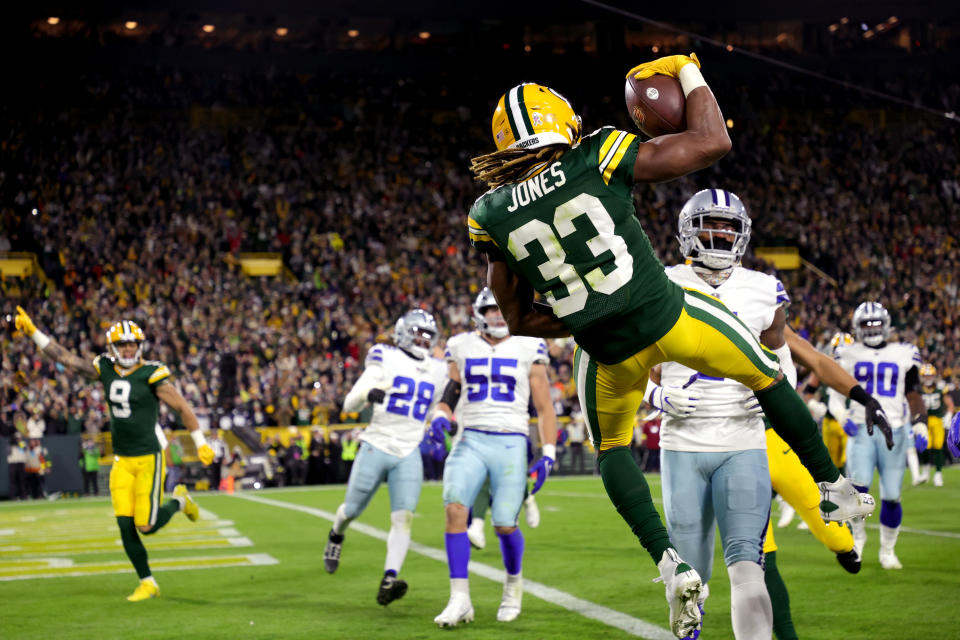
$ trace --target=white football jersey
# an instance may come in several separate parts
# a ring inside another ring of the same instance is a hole
[[[662,421],[660,445],[662,449],[681,451],[731,451],[767,448],[762,417],[746,412],[747,401],[754,393],[736,380],[711,377],[676,362],[664,362],[662,366],[661,385],[677,386],[698,392],[700,400],[694,414],[686,418],[678,418],[665,414]],[[789,298],[781,282],[775,277],[738,266],[733,268],[729,278],[717,287],[712,287],[698,276],[691,265],[678,265],[665,269],[667,276],[680,286],[697,290],[719,298],[757,337],[772,324],[776,310],[781,306],[789,303]]]
[[[493,346],[477,331],[454,335],[447,343],[446,360],[456,364],[461,376],[462,390],[455,413],[461,427],[499,433],[529,433],[530,370],[533,364],[547,364],[549,360],[546,343],[542,338],[512,336]]]
[[[373,405],[373,413],[370,423],[358,438],[388,454],[404,457],[419,447],[425,432],[425,421],[429,411],[442,394],[446,376],[446,367],[440,359],[429,357],[418,361],[399,348],[383,344],[376,344],[368,353],[365,362],[367,370],[380,368],[380,386],[387,391],[384,401]]]
[[[890,422],[891,427],[898,428],[910,423],[910,413],[906,397],[905,376],[911,368],[921,366],[922,362],[919,351],[916,346],[904,343],[889,343],[877,349],[856,342],[839,350],[836,357],[838,363],[858,381],[865,391],[879,401]],[[864,407],[858,403],[850,403],[849,418],[861,425],[865,423]]]

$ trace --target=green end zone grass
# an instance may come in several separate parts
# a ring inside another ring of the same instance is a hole
[[[454,630],[438,630],[431,620],[447,604],[448,584],[446,564],[411,550],[401,575],[411,585],[407,596],[385,608],[374,602],[384,563],[384,542],[357,531],[348,530],[339,572],[329,576],[322,569],[322,552],[330,522],[316,516],[224,495],[197,494],[198,503],[217,518],[192,524],[178,514],[167,528],[146,540],[162,597],[141,603],[125,602],[137,583],[133,570],[84,576],[3,580],[15,573],[59,565],[125,562],[107,499],[0,504],[0,638],[434,638],[456,636],[481,639],[666,637],[667,607],[655,567],[608,502],[599,478],[552,478],[538,496],[543,521],[538,529],[524,531],[527,543],[524,578],[664,629],[637,636],[526,593],[520,619],[508,624],[495,622],[501,586],[485,577],[470,577],[476,622]],[[832,555],[807,532],[792,527],[777,531],[778,563],[790,591],[793,617],[801,638],[852,639],[948,637],[953,631],[947,615],[960,591],[960,469],[950,467],[944,474],[947,487],[904,487],[904,527],[897,550],[905,569],[885,572],[878,565],[878,513],[870,518],[864,567],[858,576],[846,575]],[[729,614],[729,585],[718,544],[702,638],[732,638]],[[415,542],[443,553],[443,520],[440,485],[426,484],[412,529]],[[344,497],[343,487],[261,492],[250,495],[333,512]],[[384,485],[358,522],[385,531],[389,526],[389,505]],[[498,541],[488,522],[486,549],[473,552],[472,560],[502,570]],[[238,566],[197,568],[248,556],[276,559],[277,565],[253,565],[237,559]],[[252,547],[212,542],[227,538],[250,540]],[[649,478],[655,495],[661,495],[658,475]],[[115,552],[101,550],[104,539],[115,545]]]

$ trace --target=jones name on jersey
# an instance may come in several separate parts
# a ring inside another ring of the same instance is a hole
[[[767,447],[762,418],[748,413],[745,407],[752,393],[748,388],[732,379],[720,379],[704,375],[686,366],[673,362],[665,362],[661,370],[661,385],[681,387],[697,391],[700,401],[694,414],[687,418],[678,418],[668,415],[663,418],[660,445],[662,449],[686,451],[725,451]],[[694,289],[720,299],[757,337],[772,324],[777,308],[790,302],[780,280],[772,276],[738,266],[733,268],[728,279],[716,287],[712,287],[699,277],[691,265],[679,265],[665,269],[669,279],[684,288]]]
[[[838,363],[856,379],[868,394],[873,395],[880,403],[890,422],[891,428],[899,428],[909,423],[909,410],[906,400],[905,376],[912,367],[920,368],[922,362],[919,351],[916,346],[904,343],[889,343],[879,348],[872,348],[858,342],[839,349],[836,356]],[[850,418],[859,424],[865,424],[864,407],[858,403],[850,403]]]
[[[364,378],[371,374],[379,377],[372,381],[373,386],[386,388],[387,392],[383,402],[373,405],[373,414],[369,424],[359,439],[390,455],[404,457],[419,447],[424,434],[426,416],[442,390],[446,375],[446,368],[441,360],[431,357],[419,360],[394,346],[379,344],[371,348],[366,357]]]
[[[454,335],[447,343],[446,361],[455,363],[461,373],[462,391],[456,410],[457,420],[462,427],[490,432],[529,434],[530,369],[533,364],[547,364],[549,360],[545,341],[539,338],[512,336],[494,346],[476,331]]]

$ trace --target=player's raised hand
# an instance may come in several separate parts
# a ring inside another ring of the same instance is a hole
[[[679,76],[680,69],[687,64],[694,63],[698,68],[702,67],[695,53],[691,53],[690,56],[682,55],[676,55],[666,56],[653,61],[640,64],[631,69],[627,74],[627,78],[633,77],[640,80],[659,74],[675,78]]]
[[[868,434],[873,435],[874,427],[878,428],[884,436],[888,450],[892,450],[894,446],[894,442],[892,430],[886,415],[879,402],[871,396],[869,400],[865,405],[865,420]]]
[[[953,418],[952,424],[949,428],[946,439],[949,450],[951,454],[955,459],[960,458],[960,412],[956,412]]]
[[[912,425],[911,431],[914,437],[916,450],[920,453],[924,452],[928,448],[929,439],[928,428],[926,424],[922,422],[917,422]]]
[[[28,314],[19,304],[16,308],[17,312],[15,319],[15,325],[16,329],[28,337],[32,337],[37,330],[36,326]]]
[[[214,460],[215,456],[214,452],[212,448],[209,444],[202,444],[198,449],[198,457],[203,465],[208,466],[212,464]]]

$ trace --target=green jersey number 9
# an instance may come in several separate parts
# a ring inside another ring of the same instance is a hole
[[[131,391],[131,385],[129,381],[118,379],[113,381],[110,385],[108,393],[108,398],[112,406],[112,411],[115,418],[127,418],[131,416],[131,406],[129,402]]]

